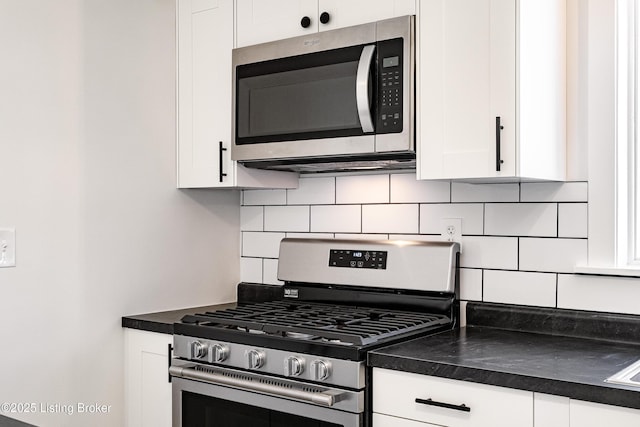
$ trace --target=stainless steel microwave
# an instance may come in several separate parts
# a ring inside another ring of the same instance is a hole
[[[233,55],[233,135],[232,158],[249,167],[307,172],[380,168],[415,168],[415,67],[414,16],[405,16],[387,20],[235,49]]]

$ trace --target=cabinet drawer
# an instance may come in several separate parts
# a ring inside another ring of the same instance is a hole
[[[426,427],[433,426],[432,424],[424,423],[390,416],[374,413],[373,416],[373,427]]]
[[[533,427],[533,393],[524,391],[414,374],[375,368],[373,372],[373,412],[381,414],[390,415],[423,422],[452,427],[484,426],[499,427]],[[452,407],[433,406],[423,403],[417,403],[416,399],[433,403],[444,403]],[[471,411],[464,411],[465,407]]]

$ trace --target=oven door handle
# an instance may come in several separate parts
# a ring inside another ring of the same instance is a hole
[[[369,92],[370,83],[370,71],[376,46],[374,45],[366,45],[363,48],[358,64],[356,78],[356,99],[359,117],[362,129],[364,133],[369,133],[374,131],[374,127],[371,115]]]
[[[215,385],[229,386],[251,392],[260,392],[287,398],[292,398],[328,407],[330,407],[340,400],[342,393],[329,390],[322,392],[312,392],[290,388],[228,376],[213,372],[206,372],[187,367],[171,366],[169,369],[169,374],[176,377],[201,381]]]

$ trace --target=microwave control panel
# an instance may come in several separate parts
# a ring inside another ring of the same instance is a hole
[[[376,133],[398,133],[403,131],[403,39],[399,38],[377,42],[378,58],[378,80],[377,84],[378,88],[378,98],[376,125]]]

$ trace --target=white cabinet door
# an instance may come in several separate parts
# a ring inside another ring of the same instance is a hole
[[[293,173],[247,169],[231,160],[232,126],[232,51],[234,44],[234,0],[179,0],[177,4],[177,63],[177,162],[178,188],[222,188],[226,187],[259,188],[297,188],[297,174]]]
[[[382,20],[405,15],[414,15],[416,11],[416,0],[260,0],[237,0],[237,47],[241,47],[307,34]],[[309,24],[306,28],[302,26],[302,21],[305,17],[309,19]],[[327,14],[328,21],[324,23],[320,22],[322,14]]]
[[[570,417],[569,410],[569,406],[570,398],[538,393],[534,393],[534,427],[569,427],[569,421]]]
[[[565,172],[566,74],[566,0],[535,1],[526,0],[420,0],[418,8],[417,121],[418,179],[455,179],[518,178],[562,180]]]
[[[515,1],[509,0],[421,0],[419,8],[419,47],[418,94],[419,101],[418,134],[420,142],[420,163],[419,178],[467,178],[511,175],[515,174],[515,127],[516,123],[515,104],[516,100],[515,63],[516,32],[515,25]],[[502,164],[500,172],[496,172],[496,117],[500,117],[502,128],[500,134]]]
[[[416,7],[415,0],[351,0],[347,1],[341,0],[319,0],[318,7],[319,18],[323,13],[329,14],[329,20],[326,24],[320,23],[319,30],[321,31],[351,26],[366,23],[407,15],[415,15],[416,11]]]
[[[237,0],[237,47],[240,47],[317,32],[319,23],[318,18],[318,5],[317,0]],[[306,29],[302,25],[302,20],[305,16],[309,19],[309,25]]]
[[[172,404],[171,385],[168,381],[168,346],[173,340],[171,335],[150,332],[125,328],[125,381],[126,427],[170,427],[172,423]]]
[[[631,409],[574,400],[570,400],[570,427],[601,427],[605,425],[619,427],[636,427],[640,426],[640,410]]]
[[[231,119],[231,53],[233,46],[233,0],[179,0],[177,14],[178,31],[177,35],[178,85],[177,102],[178,150],[178,188],[234,186],[233,169],[230,165]]]
[[[373,413],[412,420],[441,426],[458,427],[533,427],[533,393],[525,391],[402,372],[375,368],[373,372]]]

